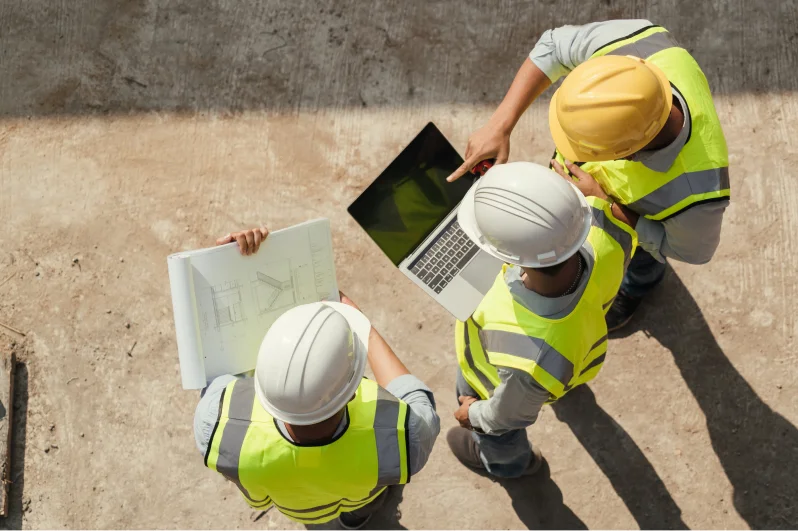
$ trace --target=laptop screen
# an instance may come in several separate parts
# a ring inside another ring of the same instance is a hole
[[[464,162],[461,157],[434,124],[429,123],[384,171],[348,208],[349,212],[396,266],[411,254],[460,202],[474,182],[476,178],[471,172],[450,184],[445,179]]]

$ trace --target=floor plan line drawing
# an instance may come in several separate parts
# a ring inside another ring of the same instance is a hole
[[[242,287],[236,280],[230,281],[211,287],[212,299],[216,324],[215,328],[218,330],[222,327],[233,325],[246,320],[244,311],[241,291]]]
[[[251,285],[253,296],[257,304],[259,314],[263,315],[297,304],[296,285],[290,260],[286,259],[261,266],[255,273]]]

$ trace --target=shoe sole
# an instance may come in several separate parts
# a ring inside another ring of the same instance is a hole
[[[625,319],[625,320],[615,326],[611,328],[608,328],[608,333],[614,332],[621,329],[627,325],[632,319],[635,315],[633,314],[629,316]]]

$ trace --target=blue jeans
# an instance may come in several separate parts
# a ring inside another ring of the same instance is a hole
[[[515,478],[520,477],[527,467],[532,457],[532,449],[525,429],[518,429],[509,431],[501,435],[491,435],[483,434],[473,431],[472,436],[480,449],[480,458],[487,471],[494,476],[502,478]],[[471,396],[479,399],[479,395],[467,383],[458,366],[456,385],[457,396]]]
[[[649,292],[661,281],[664,276],[666,268],[666,264],[658,261],[649,253],[638,247],[628,267],[620,288],[628,297],[641,298]]]

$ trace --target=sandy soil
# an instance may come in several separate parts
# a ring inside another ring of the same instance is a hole
[[[729,144],[733,198],[716,258],[705,267],[676,264],[624,335],[611,341],[607,364],[596,382],[544,412],[528,433],[548,458],[548,470],[542,477],[501,484],[461,468],[441,437],[427,467],[392,500],[374,527],[461,528],[798,527],[798,378],[795,259],[798,192],[791,169],[797,166],[796,4],[719,0],[704,2],[533,2],[377,2],[343,7],[344,3],[227,1],[123,0],[56,2],[12,0],[0,4],[0,312],[0,321],[26,333],[26,337],[0,329],[0,347],[16,350],[20,360],[11,513],[3,526],[31,528],[295,528],[277,512],[253,513],[221,477],[204,468],[192,439],[192,417],[198,394],[181,390],[165,259],[170,252],[208,245],[225,232],[264,223],[275,229],[321,215],[332,219],[339,283],[373,320],[408,366],[435,390],[444,431],[455,424],[453,320],[398,272],[348,217],[345,207],[420,128],[431,119],[463,150],[468,133],[488,118],[538,34],[550,26],[615,17],[646,17],[671,29],[706,69]],[[524,116],[513,137],[512,159],[544,162],[552,150],[545,97]]]

